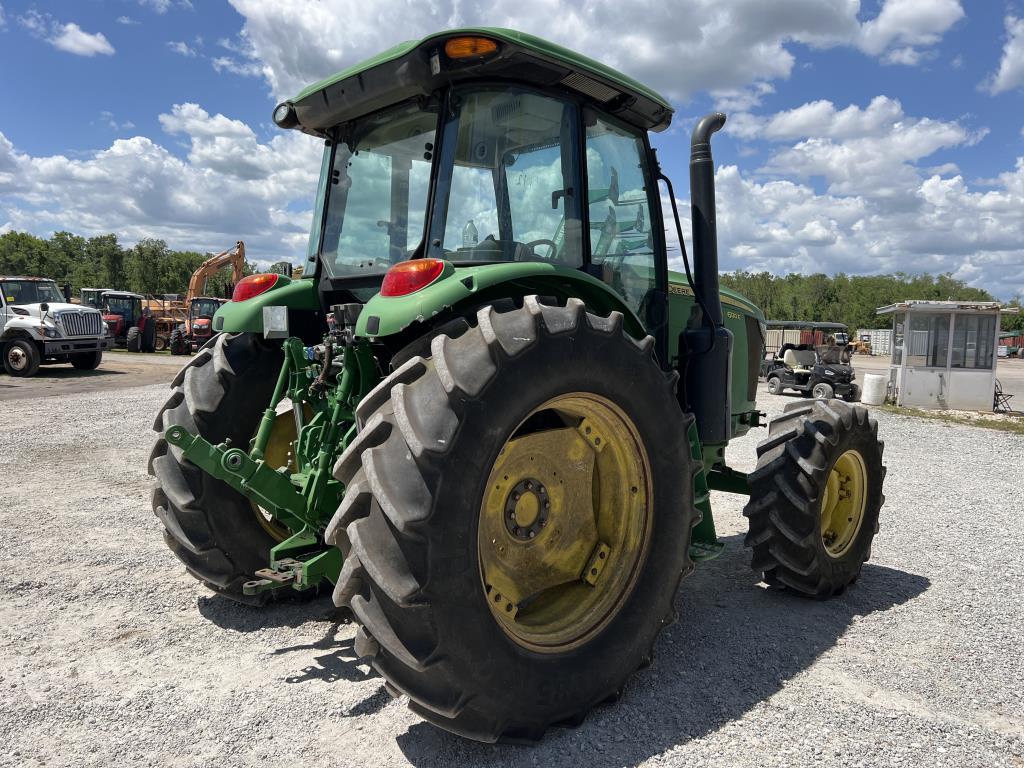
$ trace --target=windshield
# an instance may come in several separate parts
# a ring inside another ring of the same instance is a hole
[[[57,303],[66,301],[64,295],[58,288],[55,282],[49,281],[14,280],[5,280],[0,283],[5,301],[12,305],[26,305],[42,303]]]
[[[208,299],[206,300],[194,300],[191,307],[193,316],[198,317],[206,316],[207,317],[212,317],[220,307],[220,302]]]
[[[129,317],[133,317],[134,304],[136,300],[131,297],[120,297],[104,296],[104,302],[106,307],[111,313],[124,315]]]
[[[318,228],[323,227],[320,255],[329,277],[340,277],[383,272],[392,264],[410,258],[422,242],[437,121],[437,109],[411,103],[355,122],[334,149],[333,164],[325,163],[318,204],[326,197],[326,217],[314,222],[313,238],[320,240]]]

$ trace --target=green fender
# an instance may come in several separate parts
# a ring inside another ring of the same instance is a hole
[[[215,331],[233,333],[246,332],[263,333],[263,308],[270,306],[284,306],[294,310],[320,311],[320,306],[316,281],[311,278],[292,281],[282,276],[274,287],[263,293],[240,302],[228,302],[219,309],[214,316],[213,327]]]
[[[639,338],[646,334],[644,326],[631,308],[603,282],[577,269],[540,262],[518,262],[465,267],[447,265],[441,276],[428,286],[406,296],[390,297],[376,295],[365,304],[356,327],[357,336],[374,339],[398,334],[417,323],[429,324],[435,316],[449,317],[454,313],[506,297],[520,297],[533,294],[560,298],[578,297],[595,313],[606,315],[612,311],[620,311],[624,317],[624,328],[632,335]]]

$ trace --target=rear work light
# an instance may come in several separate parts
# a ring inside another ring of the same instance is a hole
[[[275,286],[281,276],[275,273],[267,273],[263,274],[255,274],[242,278],[236,285],[233,291],[232,297],[232,301],[237,302],[246,300],[261,294],[269,290]]]
[[[438,278],[444,270],[445,262],[439,259],[423,258],[398,263],[391,267],[385,275],[380,292],[380,296],[391,297],[404,296],[424,288]]]
[[[498,49],[497,42],[488,38],[469,36],[451,38],[445,42],[445,53],[449,58],[457,60],[476,58],[481,58],[495,53]]]

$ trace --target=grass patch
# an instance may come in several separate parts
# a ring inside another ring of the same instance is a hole
[[[1024,417],[1005,415],[996,415],[989,417],[979,415],[973,416],[903,407],[887,404],[876,407],[889,413],[945,422],[1019,434],[1024,435]]]

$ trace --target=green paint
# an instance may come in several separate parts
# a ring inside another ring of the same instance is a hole
[[[356,335],[373,339],[389,336],[400,332],[417,322],[426,322],[448,310],[483,305],[502,297],[519,297],[532,294],[556,296],[560,298],[579,297],[596,313],[603,314],[617,310],[624,314],[624,325],[628,332],[637,337],[644,335],[642,322],[605,283],[579,270],[544,262],[516,262],[454,268],[447,278],[443,276],[428,286],[414,293],[400,297],[375,296],[365,304],[356,327]],[[377,332],[371,333],[367,327],[375,324]]]
[[[484,27],[466,27],[439,32],[417,40],[403,42],[371,58],[367,59],[303,89],[292,101],[296,103],[308,98],[341,81],[355,78],[371,69],[396,60],[421,47],[428,47],[437,41],[447,38],[465,35],[481,35],[518,48],[571,69],[589,74],[611,83],[624,91],[628,95],[641,95],[656,103],[666,111],[666,128],[674,110],[669,101],[655,91],[630,77],[608,66],[576,52],[538,37],[511,29]]]
[[[215,313],[214,320],[214,331],[231,333],[248,332],[263,334],[263,308],[267,306],[285,306],[291,309],[299,310],[320,311],[320,304],[315,280],[311,278],[279,283],[264,293],[241,302],[227,302]]]

